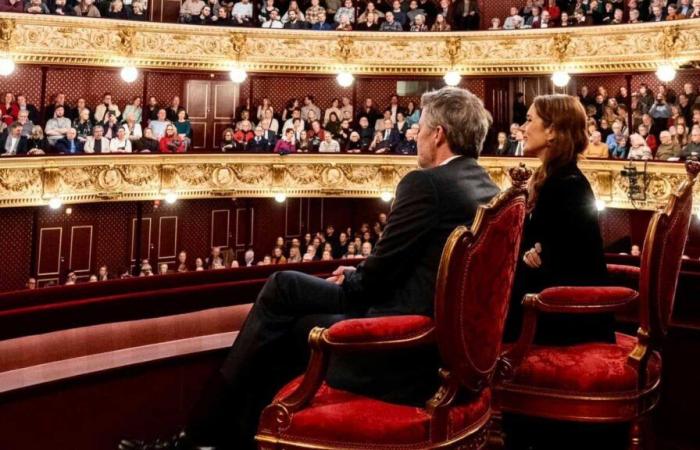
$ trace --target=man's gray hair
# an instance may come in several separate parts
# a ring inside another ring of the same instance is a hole
[[[455,87],[444,87],[439,90],[425,93],[421,96],[422,113],[425,117],[425,123],[431,130],[441,126],[444,130],[448,144],[453,153],[477,158],[482,149],[488,130],[492,122],[492,116],[485,108],[482,101],[468,90]]]

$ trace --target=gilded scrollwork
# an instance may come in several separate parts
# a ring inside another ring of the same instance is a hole
[[[41,186],[40,171],[36,169],[18,169],[14,170],[10,169],[0,169],[0,196],[11,195],[19,193],[30,192],[34,193],[41,192]]]
[[[349,36],[345,33],[254,29],[242,29],[231,32],[222,28],[190,27],[175,24],[143,23],[136,29],[114,22],[95,19],[29,15],[11,15],[0,12],[0,50],[10,51],[18,62],[39,64],[121,66],[126,56],[133,64],[144,68],[202,70],[229,70],[232,59],[238,61],[250,71],[336,74],[340,61],[358,74],[441,75],[450,68],[472,75],[549,73],[564,61],[571,72],[620,72],[653,70],[662,62],[700,59],[700,23],[694,20],[607,27],[580,27],[563,32],[556,29],[500,32],[428,33],[406,39],[405,35],[389,33],[365,33]],[[611,57],[601,59],[600,53]]]

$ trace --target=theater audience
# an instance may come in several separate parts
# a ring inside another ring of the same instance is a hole
[[[74,128],[70,128],[67,130],[66,137],[61,138],[57,141],[54,147],[56,153],[63,154],[79,154],[84,153],[84,144],[77,137],[77,133]]]
[[[185,140],[179,135],[177,133],[176,127],[169,122],[165,129],[165,135],[160,139],[159,144],[159,151],[162,153],[184,153],[186,150],[185,144]]]
[[[96,125],[93,129],[92,136],[89,136],[86,140],[84,149],[85,153],[110,153],[110,144],[109,139],[105,138],[103,134],[104,133],[104,129],[102,125]]]
[[[28,153],[28,145],[27,138],[22,135],[22,126],[20,123],[16,122],[9,127],[9,132],[0,136],[0,156],[7,156],[22,155]]]
[[[132,141],[132,147],[133,151],[137,151],[143,153],[151,153],[158,152],[159,146],[159,142],[153,135],[152,128],[146,128],[142,137],[136,140]]]
[[[40,125],[35,125],[32,129],[31,135],[29,137],[27,141],[27,147],[29,155],[42,155],[46,153],[49,149],[49,145],[47,140],[44,136],[43,130]]]
[[[47,121],[45,130],[49,144],[54,145],[61,139],[66,137],[66,133],[71,127],[71,122],[69,118],[64,117],[64,111],[65,109],[63,105],[57,104],[53,111],[53,117]]]

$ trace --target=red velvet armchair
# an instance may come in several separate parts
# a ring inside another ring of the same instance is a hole
[[[687,162],[688,178],[672,196],[667,206],[652,217],[646,234],[640,269],[617,266],[608,268],[617,280],[638,280],[639,292],[628,287],[557,287],[524,296],[523,304],[526,311],[521,335],[518,341],[502,355],[499,373],[501,377],[495,389],[495,403],[500,410],[535,417],[578,422],[631,423],[630,448],[642,448],[641,427],[645,414],[654,409],[660,395],[661,367],[660,342],[665,335],[671,315],[684,246],[687,239],[692,210],[692,192],[700,166],[699,162]],[[636,337],[617,333],[617,343],[592,343],[563,347],[533,346],[538,314],[555,313],[581,314],[623,311],[639,299],[639,328]]]
[[[310,334],[311,357],[306,373],[283,388],[262,414],[256,439],[260,449],[428,449],[462,445],[477,449],[485,445],[491,413],[491,377],[496,365],[515,270],[526,206],[526,193],[524,185],[531,172],[523,167],[510,171],[515,185],[486,206],[480,207],[471,228],[457,227],[449,237],[443,251],[436,285],[435,319],[423,316],[398,316],[345,320],[325,329],[316,327]],[[410,347],[436,345],[442,358],[441,371],[442,386],[423,408],[389,403],[330,387],[324,380],[330,354],[336,352],[354,352],[359,359],[367,352],[390,352]]]

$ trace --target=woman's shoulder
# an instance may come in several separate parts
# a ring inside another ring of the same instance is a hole
[[[591,186],[588,180],[580,170],[576,164],[570,164],[556,170],[548,176],[542,188],[542,194],[548,196],[570,198],[574,196],[593,195]]]

